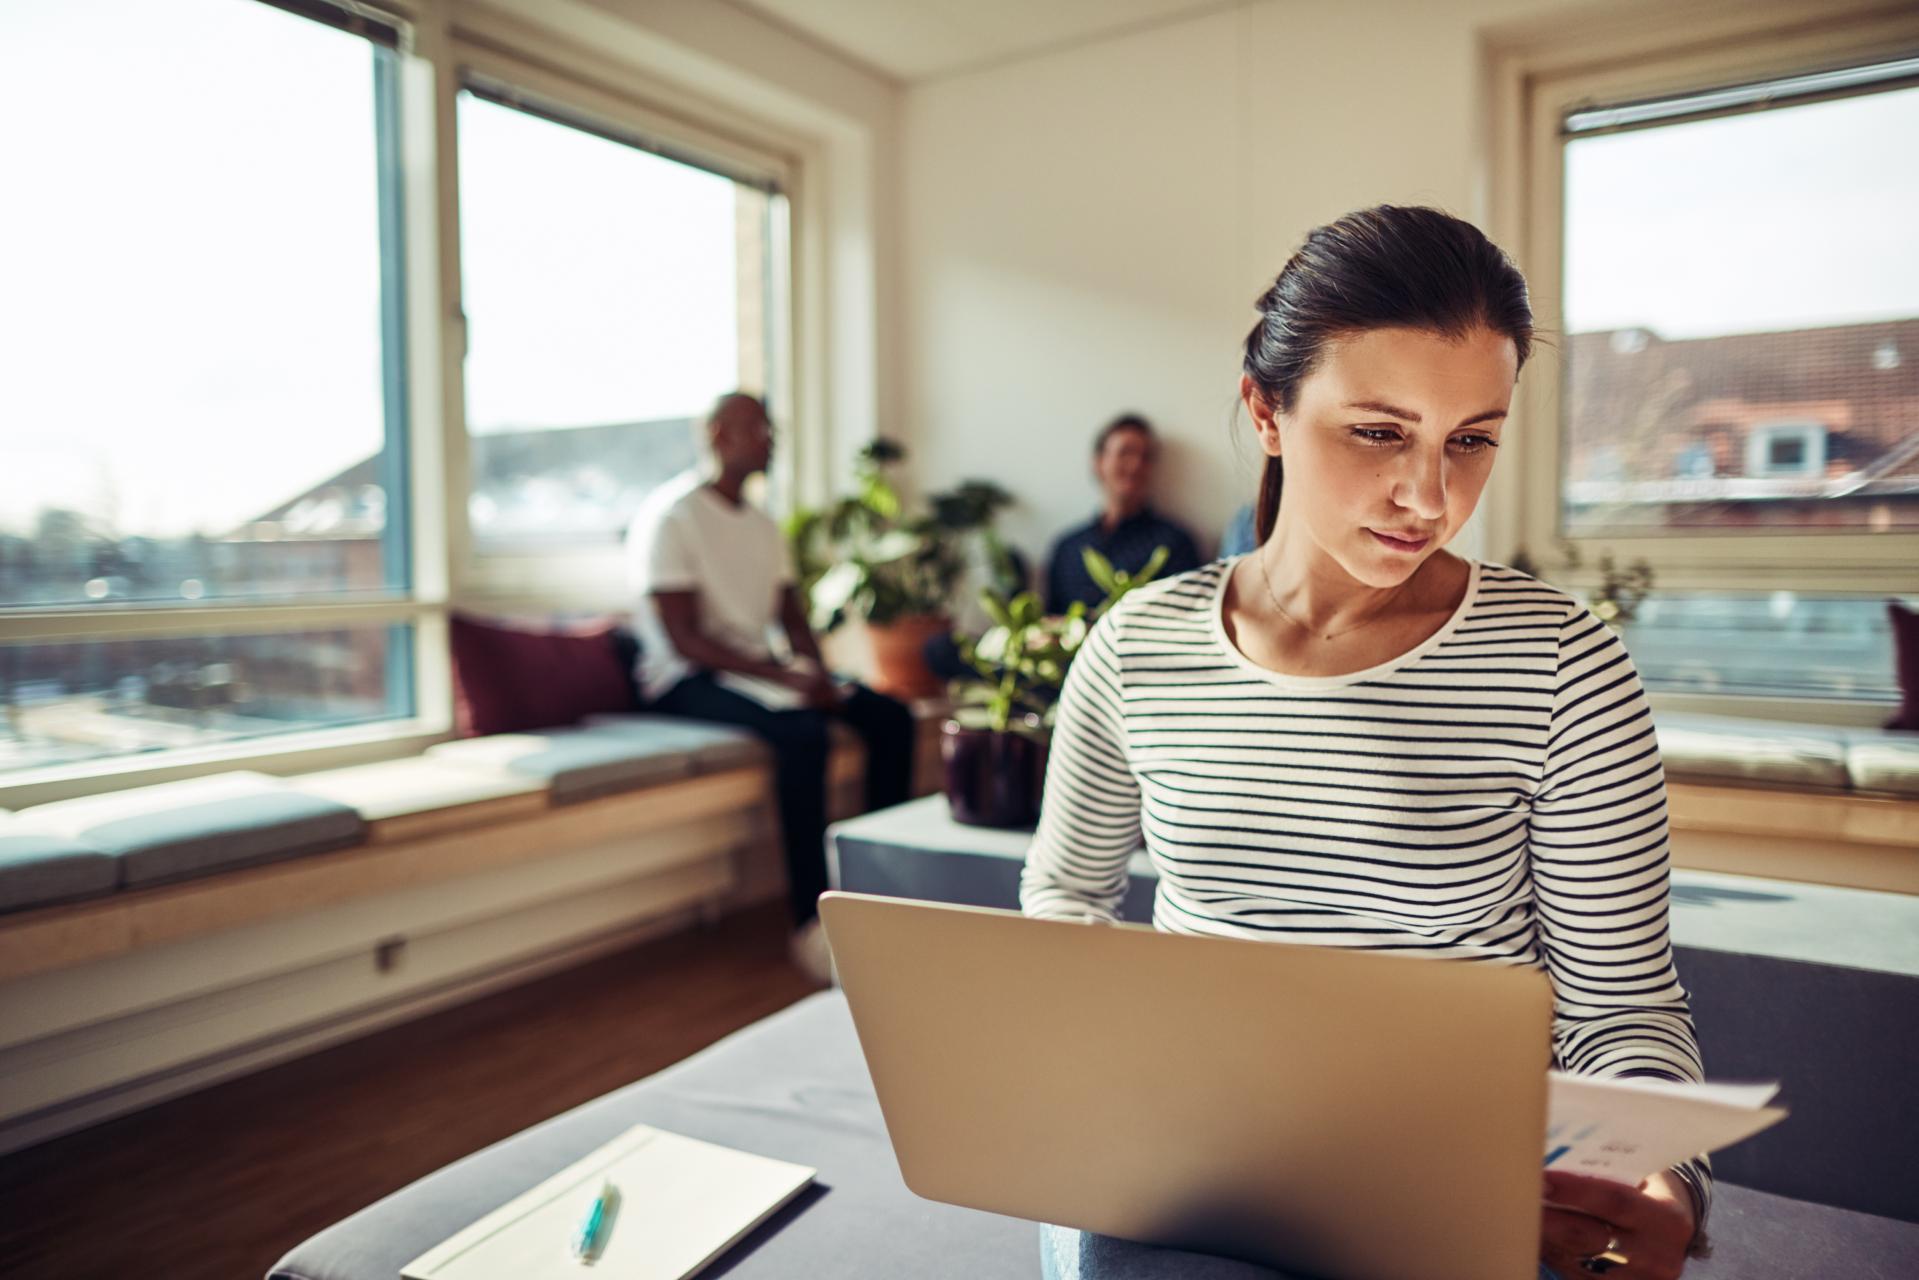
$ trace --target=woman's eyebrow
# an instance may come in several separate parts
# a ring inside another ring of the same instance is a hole
[[[1377,413],[1417,424],[1423,421],[1420,414],[1377,401],[1356,401],[1347,403],[1342,407]],[[1482,412],[1462,421],[1458,426],[1462,427],[1506,418],[1507,410],[1494,409]]]

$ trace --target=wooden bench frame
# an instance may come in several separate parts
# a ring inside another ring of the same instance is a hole
[[[1919,801],[1852,793],[1828,793],[1677,781],[1668,784],[1671,843],[1675,865],[1695,869],[1919,895]]]
[[[148,947],[363,898],[555,856],[588,844],[772,803],[770,765],[752,765],[559,805],[541,790],[374,820],[364,843],[350,848],[0,916],[0,981],[80,965]],[[829,807],[839,817],[862,778],[863,758],[859,746],[836,745],[828,769]]]

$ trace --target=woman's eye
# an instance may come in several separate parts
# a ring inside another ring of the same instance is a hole
[[[1399,442],[1400,434],[1396,429],[1390,428],[1355,427],[1353,431],[1355,436],[1372,444],[1387,444]]]
[[[1458,446],[1462,452],[1477,452],[1487,448],[1497,448],[1497,441],[1488,436],[1482,435],[1468,435],[1470,436],[1455,437],[1453,443]]]

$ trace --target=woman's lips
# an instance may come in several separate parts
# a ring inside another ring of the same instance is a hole
[[[1415,553],[1424,549],[1431,539],[1427,537],[1413,539],[1395,536],[1369,529],[1368,531],[1382,544],[1391,550],[1407,553]]]

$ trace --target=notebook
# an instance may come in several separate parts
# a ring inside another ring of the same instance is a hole
[[[408,1263],[400,1274],[409,1280],[580,1280],[582,1273],[618,1276],[623,1280],[680,1280],[697,1274],[805,1189],[817,1171],[640,1125]],[[610,1182],[618,1194],[594,1261],[584,1264],[571,1253],[571,1244],[604,1184]]]

